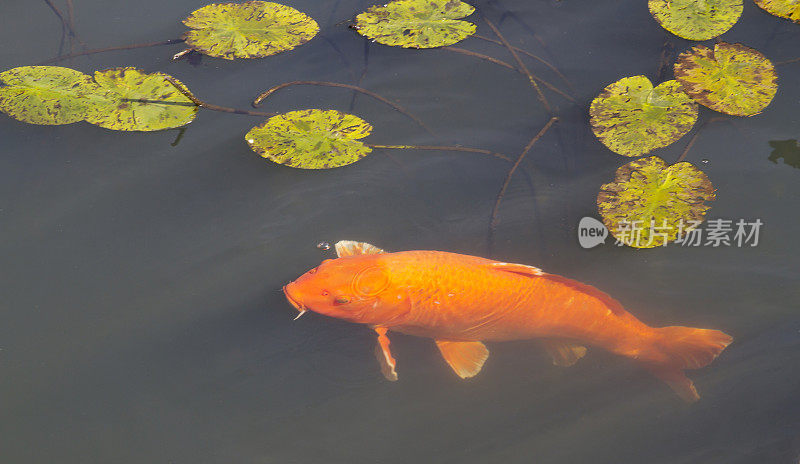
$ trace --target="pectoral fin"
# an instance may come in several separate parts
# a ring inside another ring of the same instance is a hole
[[[386,334],[388,330],[386,328],[378,327],[374,329],[378,335],[378,343],[375,348],[375,354],[381,367],[381,372],[387,380],[394,381],[398,381],[398,376],[395,369],[396,365],[396,362],[392,355],[389,347],[390,342]]]
[[[436,343],[444,358],[459,377],[464,378],[474,377],[481,369],[489,354],[488,349],[480,342],[460,342],[436,340]]]
[[[574,365],[578,360],[584,356],[586,352],[586,347],[558,339],[547,339],[542,341],[542,343],[548,353],[551,357],[554,365],[562,366],[566,367]]]

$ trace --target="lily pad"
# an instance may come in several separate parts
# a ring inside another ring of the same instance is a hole
[[[701,222],[710,206],[704,203],[715,199],[714,188],[707,175],[686,161],[668,166],[661,158],[653,156],[633,161],[618,168],[614,181],[602,186],[597,198],[598,207],[604,223],[612,235],[621,242],[636,248],[650,248],[663,245],[674,240]]]
[[[679,56],[674,67],[675,78],[682,84],[684,89],[694,100],[716,111],[739,116],[751,116],[759,113],[770,104],[777,91],[777,77],[773,64],[761,53],[744,45],[721,42],[715,45],[713,50],[704,46],[697,46]]]
[[[648,4],[650,12],[663,28],[680,37],[692,40],[707,40],[718,36],[729,30],[739,19],[743,11],[743,0],[649,0]]]
[[[782,140],[769,141],[769,145],[773,148],[773,150],[768,159],[774,163],[777,163],[779,159],[783,159],[784,164],[786,164],[796,168],[800,168],[800,143],[794,139]]]
[[[147,74],[135,68],[128,67],[97,71],[94,76],[97,83],[105,92],[104,97],[88,108],[86,118],[88,122],[108,129],[127,131],[153,131],[178,127],[188,124],[194,119],[199,107],[186,96],[190,94],[183,84],[170,76],[162,73]],[[175,85],[182,87],[180,91]]]
[[[459,20],[475,12],[473,7],[458,0],[396,0],[384,5],[370,7],[366,12],[359,14],[353,27],[360,34],[381,44],[406,48],[431,48],[452,45],[475,33],[476,29],[475,23]]]
[[[46,125],[68,124],[84,120],[86,113],[89,95],[94,95],[100,92],[99,88],[89,75],[68,68],[53,66],[27,66],[16,68],[0,73],[0,110],[14,118],[27,123]]]
[[[219,3],[207,5],[192,12],[183,22],[192,29],[184,34],[187,45],[204,54],[231,60],[237,58],[259,58],[290,50],[311,40],[319,32],[319,26],[315,20],[294,8],[274,2],[250,1],[243,3]]]
[[[292,167],[306,169],[324,169],[340,167],[354,163],[370,153],[371,148],[359,140],[370,134],[373,126],[356,116],[332,110],[311,109],[285,113],[269,118],[265,123],[250,130],[245,137],[252,150],[275,162]]]
[[[800,23],[800,0],[755,0],[755,3],[764,10],[773,15],[791,20],[797,23]]]
[[[641,156],[657,148],[666,146],[679,139],[691,129],[697,120],[698,106],[682,89],[680,84],[674,80],[667,81],[654,88],[650,80],[644,76],[635,76],[622,79],[607,86],[591,103],[590,112],[592,130],[601,142],[614,152],[626,156]]]

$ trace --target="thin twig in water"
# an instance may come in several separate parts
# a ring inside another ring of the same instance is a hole
[[[402,114],[411,119],[419,125],[429,134],[433,135],[430,129],[417,117],[399,105],[387,99],[372,91],[353,85],[341,83],[322,81],[291,81],[275,86],[262,93],[253,101],[252,106],[257,108],[262,104],[264,100],[277,91],[290,86],[297,85],[307,85],[322,86],[342,88],[353,90],[362,93],[378,100],[390,106]]]
[[[709,124],[715,122],[724,121],[728,121],[729,118],[721,116],[717,116],[709,119],[699,126],[686,146],[683,152],[675,162],[676,164],[682,162],[685,158],[695,143],[702,130]]]
[[[509,171],[501,188],[496,198],[496,201],[491,213],[489,225],[489,230],[487,240],[490,251],[492,247],[491,246],[498,221],[498,213],[500,205],[514,173],[530,150],[536,143],[550,128],[558,119],[557,117],[551,117],[547,123],[529,142],[521,153],[516,161]]]
[[[489,150],[475,148],[455,146],[443,146],[421,145],[384,145],[368,144],[371,148],[386,149],[400,149],[423,150],[450,151],[465,152],[485,154],[493,156],[508,162],[513,161],[506,156]]]
[[[775,64],[776,66],[788,64],[793,63],[800,62],[800,57],[797,58],[788,60],[780,62],[776,62]]]
[[[546,98],[537,84],[533,74],[528,69],[517,53],[495,25],[487,17],[481,13],[481,15],[484,21],[493,31],[497,37],[499,39],[512,55],[520,68],[528,78],[544,107],[548,113],[552,114],[552,110]]]
[[[38,64],[47,64],[61,61],[81,56],[113,51],[134,49],[176,44],[184,42],[184,39],[171,39],[166,41],[137,44],[123,46],[119,46],[97,49],[88,50],[78,53],[63,55],[44,61]]]
[[[560,71],[557,67],[548,61],[532,53],[520,48],[516,47],[511,47],[516,51],[523,54],[528,56],[540,62],[549,68],[560,77],[569,88],[574,90],[574,89],[570,81]],[[501,41],[480,35],[474,33],[471,37],[500,45],[504,45]]]

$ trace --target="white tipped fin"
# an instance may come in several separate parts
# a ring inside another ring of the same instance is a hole
[[[385,253],[385,251],[370,244],[363,242],[359,242],[347,240],[343,240],[336,243],[335,247],[338,257],[366,254],[376,254]]]
[[[482,342],[457,342],[451,341],[435,340],[437,345],[446,361],[460,378],[466,378],[472,377],[479,373],[483,366],[489,355],[489,351]]]
[[[566,367],[574,365],[577,361],[585,355],[587,350],[584,346],[579,345],[562,340],[556,339],[549,339],[547,340],[543,340],[542,342],[546,350],[551,357],[554,365]]]
[[[520,264],[509,263],[501,262],[496,262],[491,264],[492,267],[503,271],[511,272],[527,276],[541,276],[545,274],[541,269],[531,266]]]
[[[398,376],[396,372],[396,361],[393,357],[390,350],[390,342],[387,335],[387,328],[383,327],[375,327],[374,329],[378,335],[378,343],[375,348],[375,355],[381,368],[381,371],[385,378],[390,381],[398,381]]]

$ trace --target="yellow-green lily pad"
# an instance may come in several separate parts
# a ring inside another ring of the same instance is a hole
[[[99,88],[90,76],[72,69],[54,66],[23,66],[0,73],[0,110],[18,120],[31,124],[52,125],[68,124],[84,120],[86,113],[89,96],[100,92]]]
[[[800,23],[800,0],[755,0],[755,3],[764,10],[773,15],[791,20],[797,23]]]
[[[597,198],[598,209],[604,223],[612,235],[620,242],[636,248],[650,248],[664,245],[676,239],[701,223],[709,207],[706,203],[715,199],[715,190],[707,175],[686,161],[669,166],[660,158],[653,156],[636,160],[622,166],[617,170],[614,181],[602,186]]]
[[[104,97],[88,108],[86,118],[88,122],[108,129],[127,131],[153,131],[178,127],[188,124],[194,119],[199,107],[186,96],[190,92],[182,83],[168,75],[161,73],[148,74],[131,67],[97,71],[94,76],[97,83],[105,92]]]
[[[250,1],[243,3],[218,3],[205,6],[194,11],[182,22],[192,29],[184,34],[185,41],[191,48],[209,56],[227,59],[244,58],[259,58],[290,50],[311,40],[319,32],[319,26],[315,20],[294,8],[274,2]]]
[[[713,49],[703,46],[697,46],[679,56],[674,66],[674,77],[682,84],[684,89],[694,100],[716,111],[739,116],[751,116],[759,113],[770,104],[777,91],[777,77],[773,64],[761,53],[742,44],[716,43]]]
[[[651,13],[661,26],[670,32],[682,38],[693,40],[707,40],[718,36],[729,30],[739,19],[743,10],[743,0],[649,0],[648,5]]]
[[[607,86],[591,103],[590,112],[592,130],[601,142],[614,152],[626,156],[641,156],[655,149],[669,145],[683,136],[691,129],[697,120],[698,106],[682,89],[681,85],[675,80],[666,81],[654,88],[650,80],[643,75],[624,78]]]
[[[373,149],[359,140],[370,134],[373,128],[370,124],[358,117],[332,110],[309,109],[280,114],[270,118],[263,124],[255,127],[246,134],[245,138],[252,150],[275,162],[292,167],[306,169],[327,169],[349,165],[368,155]]]
[[[360,34],[381,44],[406,48],[431,48],[452,45],[475,33],[476,29],[475,23],[459,20],[475,12],[473,7],[459,0],[395,0],[384,5],[370,7],[366,12],[359,14],[353,27]]]

